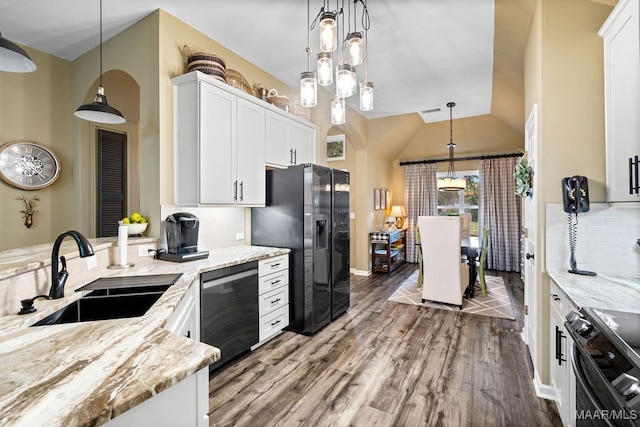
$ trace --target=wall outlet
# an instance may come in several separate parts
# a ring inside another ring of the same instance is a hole
[[[138,245],[138,257],[142,257],[153,256],[156,248],[152,245]]]
[[[356,215],[355,212],[350,212],[350,219],[356,219]]]
[[[243,232],[239,233],[236,233],[236,240],[244,240],[245,237]]]
[[[87,268],[88,271],[97,267],[97,257],[98,256],[94,255],[86,258]]]

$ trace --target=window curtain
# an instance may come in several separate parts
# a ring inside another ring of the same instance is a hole
[[[521,220],[521,200],[515,193],[515,181],[513,176],[518,158],[511,157],[509,158],[486,159],[481,161],[479,175],[479,229],[481,233],[484,226],[489,227],[489,245],[487,255],[487,268],[501,271],[520,272],[521,249],[520,244]]]
[[[406,261],[412,263],[417,263],[417,258],[415,232],[415,228],[418,216],[431,215],[437,215],[437,205],[438,201],[437,192],[436,166],[434,162],[428,164],[414,164],[405,166],[405,191],[404,196],[405,206],[407,213],[406,252]]]

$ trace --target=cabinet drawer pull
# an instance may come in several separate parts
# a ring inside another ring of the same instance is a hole
[[[271,304],[275,304],[279,302],[280,301],[282,300],[279,298],[276,299],[271,301]]]
[[[273,268],[271,269],[279,267],[282,264],[278,262],[278,263],[271,264],[271,268]]]
[[[629,194],[637,194],[640,190],[639,167],[639,159],[637,155],[629,158]]]
[[[280,323],[281,321],[282,320],[278,320],[274,322],[271,322],[271,326],[274,326]]]
[[[281,281],[282,280],[278,279],[273,281],[269,284],[274,285],[279,284]]]

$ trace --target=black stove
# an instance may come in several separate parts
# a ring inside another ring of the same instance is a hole
[[[576,376],[576,412],[584,414],[586,410],[591,416],[593,411],[606,414],[607,424],[600,425],[640,426],[640,313],[631,313],[586,307],[578,311],[572,311],[566,317],[565,327],[575,343],[571,358]],[[580,403],[580,392],[586,395],[587,401]]]

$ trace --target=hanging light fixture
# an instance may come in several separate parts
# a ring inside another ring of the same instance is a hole
[[[0,71],[19,73],[25,73],[34,71],[38,68],[26,52],[26,51],[16,44],[5,38],[4,38],[0,32]]]
[[[368,81],[364,81],[360,83],[360,111],[369,111],[373,109],[373,96],[374,94],[373,83]]]
[[[330,86],[333,82],[333,63],[331,53],[327,52],[320,52],[317,56],[317,71],[318,85],[323,86]]]
[[[99,49],[100,63],[99,86],[93,102],[82,105],[75,111],[74,115],[81,119],[99,123],[112,124],[121,124],[127,121],[118,110],[108,105],[107,100],[102,82],[102,63],[103,59],[102,50],[102,0],[100,0],[100,42]]]
[[[449,162],[448,171],[446,177],[438,180],[438,190],[447,191],[458,191],[466,189],[466,183],[465,179],[456,177],[454,165],[454,149],[456,145],[453,143],[452,130],[452,108],[456,105],[453,101],[446,104],[450,111],[450,142],[447,144],[449,156]]]
[[[363,59],[362,50],[362,32],[353,32],[348,34],[347,38],[348,52],[348,63],[353,66],[360,65]]]
[[[365,31],[365,45],[363,63],[364,81],[360,83],[360,111],[369,111],[373,109],[374,103],[374,88],[373,83],[368,80],[368,30],[370,26],[368,11],[367,6],[365,1],[364,5],[363,20],[363,24]]]
[[[337,95],[332,95],[331,108],[331,123],[334,125],[340,125],[345,123],[346,119],[345,100]]]
[[[337,65],[336,78],[336,93],[339,97],[343,98],[347,98],[355,94],[356,90],[356,86],[357,82],[355,70],[351,65],[345,63],[341,63]]]
[[[310,70],[310,57],[312,50],[310,46],[310,27],[309,22],[310,4],[310,0],[307,0],[307,45],[306,49],[307,55],[307,71],[301,73],[300,80],[300,85],[301,107],[315,107],[317,104],[317,86],[316,73]]]
[[[320,48],[322,52],[334,52],[337,48],[337,28],[336,13],[327,11],[324,7],[320,18]]]

